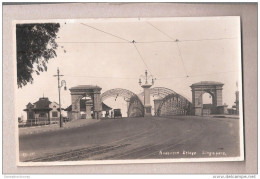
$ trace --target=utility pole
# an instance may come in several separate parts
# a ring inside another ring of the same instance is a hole
[[[58,89],[59,99],[59,103],[60,117],[60,128],[64,127],[63,126],[63,122],[61,112],[61,106],[60,93],[60,89],[63,85],[64,84],[65,84],[64,89],[65,91],[66,89],[66,81],[64,80],[61,81],[61,85],[60,82],[60,77],[65,75],[60,75],[60,72],[58,67],[57,69],[57,75],[53,75],[54,77],[58,77]]]

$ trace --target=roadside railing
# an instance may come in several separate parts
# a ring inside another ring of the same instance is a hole
[[[38,118],[34,118],[36,119],[32,119],[28,121],[21,121],[18,123],[18,127],[21,128],[26,127],[41,126],[48,125],[57,124],[60,122],[56,120],[50,120],[50,122],[47,118],[46,120],[41,118],[40,119]],[[71,121],[67,118],[64,118],[63,121],[65,123]]]
[[[40,126],[49,125],[55,124],[59,123],[56,121],[38,121],[34,120],[36,121],[21,122],[18,124],[18,126],[19,128],[26,127]]]

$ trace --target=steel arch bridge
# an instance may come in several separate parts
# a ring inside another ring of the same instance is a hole
[[[111,89],[103,93],[102,92],[101,99],[102,102],[107,99],[111,97],[115,97],[115,98],[119,97],[123,97],[127,102],[128,99],[129,101],[131,97],[135,95],[136,95],[136,94],[126,89],[118,88],[114,88],[116,89]]]
[[[150,95],[156,96],[160,98],[163,98],[170,94],[177,94],[176,92],[168,88],[162,87],[153,87],[155,88],[151,88],[150,91]],[[142,96],[144,96],[144,92],[143,92],[139,94]]]
[[[118,88],[114,88],[116,89],[111,89],[102,93],[101,98],[101,100],[102,102],[107,99],[112,97],[116,98],[119,97],[123,97],[124,99],[127,103],[127,113],[128,117],[142,117],[144,114],[144,109],[143,105],[141,101],[136,94],[131,91],[130,91],[126,89]]]
[[[159,116],[163,116],[180,115],[187,115],[191,114],[191,102],[184,97],[176,93],[177,94],[170,94],[163,98],[161,101],[157,110],[157,115]]]
[[[150,88],[150,94],[160,98],[155,101],[154,111],[155,109],[155,115],[157,116],[178,115],[189,115],[191,110],[191,102],[183,96],[168,88],[160,87]],[[112,89],[105,92],[101,95],[101,100],[102,102],[107,99],[111,97],[117,98],[118,97],[123,97],[127,103],[127,113],[128,117],[143,117],[144,115],[144,107],[142,102],[138,96],[134,93],[126,89],[118,88],[114,88],[116,89]],[[142,92],[139,96],[143,97],[144,93]]]
[[[154,111],[156,116],[176,115],[186,115],[190,114],[190,111],[191,103],[188,99],[181,95],[177,93],[171,89],[163,87],[155,87],[150,89],[150,95],[152,95],[154,97],[158,97],[158,99],[154,100]],[[143,91],[140,95],[142,96],[144,95]]]

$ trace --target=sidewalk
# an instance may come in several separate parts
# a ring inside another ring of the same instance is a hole
[[[226,118],[239,119],[239,115],[231,115],[221,114],[217,114],[215,115],[209,115],[210,117],[219,118]]]
[[[19,128],[19,136],[23,135],[27,135],[39,133],[43,133],[51,131],[63,130],[71,128],[75,128],[85,126],[90,125],[94,123],[100,122],[100,118],[99,120],[95,119],[80,119],[72,121],[65,123],[63,123],[63,127],[61,128],[60,129],[59,124],[55,124],[40,126],[31,127]]]

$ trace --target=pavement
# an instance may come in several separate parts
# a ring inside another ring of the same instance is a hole
[[[28,135],[42,133],[53,131],[57,131],[64,130],[68,129],[81,127],[93,124],[99,122],[100,122],[100,120],[94,119],[77,119],[79,120],[74,120],[69,122],[63,123],[63,127],[61,129],[58,122],[58,124],[44,125],[40,126],[28,127],[19,128],[19,136],[24,135]]]
[[[176,158],[201,158],[224,157],[236,157],[240,155],[239,119],[231,118],[222,118],[210,116],[169,116],[165,117],[124,118],[120,119],[112,119],[96,121],[89,123],[83,120],[75,122],[72,128],[53,130],[48,132],[36,133],[29,135],[19,135],[19,147],[20,161],[44,162],[49,161],[68,161],[91,160],[153,159]],[[82,126],[76,124],[83,123]]]
[[[239,115],[224,115],[218,114],[216,115],[209,115],[210,117],[219,118],[228,118],[235,119],[239,119]]]

